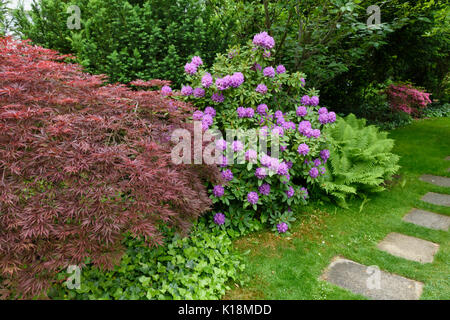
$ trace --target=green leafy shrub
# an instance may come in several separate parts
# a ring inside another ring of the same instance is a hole
[[[385,189],[382,185],[385,180],[390,178],[400,168],[397,164],[399,157],[391,152],[394,145],[394,140],[387,138],[387,132],[380,131],[377,127],[371,125],[367,127],[365,119],[357,119],[352,113],[344,118],[339,118],[334,126],[325,129],[330,147],[330,158],[326,164],[329,175],[325,176],[325,181],[320,186],[326,193],[334,197],[340,204],[345,206],[345,201],[348,195],[359,195],[374,192],[379,192]]]
[[[106,271],[98,268],[88,263],[81,271],[81,288],[69,290],[63,281],[69,276],[65,271],[59,274],[61,284],[51,289],[49,296],[54,299],[81,299],[85,300],[110,299],[159,299],[219,299],[229,288],[226,283],[230,280],[236,280],[237,273],[243,270],[244,266],[240,257],[233,249],[231,239],[223,232],[212,232],[199,223],[188,237],[172,236],[164,245],[157,248],[150,248],[142,241],[129,237],[123,242],[127,249],[120,262],[112,271]]]
[[[112,82],[127,83],[136,79],[150,80],[155,79],[171,80],[175,85],[179,85],[182,79],[179,72],[183,62],[193,53],[201,54],[206,62],[211,62],[217,52],[226,48],[230,34],[224,31],[220,18],[213,13],[212,9],[195,0],[179,0],[173,1],[157,0],[135,1],[131,4],[125,0],[81,0],[76,2],[55,0],[39,0],[30,13],[26,13],[23,9],[14,13],[17,24],[17,31],[22,37],[31,39],[34,43],[65,53],[73,53],[81,64],[90,72],[98,74],[107,74]],[[77,5],[81,12],[81,30],[67,28],[67,21],[71,14],[66,12],[70,5]]]
[[[194,113],[193,119],[202,121],[203,130],[210,128],[219,130],[220,136],[215,138],[220,152],[226,151],[228,160],[222,164],[222,175],[227,184],[211,186],[211,198],[215,206],[216,213],[208,216],[208,220],[212,226],[226,230],[232,236],[237,236],[260,229],[264,224],[281,233],[285,233],[293,220],[292,208],[305,204],[308,197],[307,183],[315,184],[321,182],[325,170],[321,157],[326,146],[326,136],[320,132],[323,127],[331,126],[337,116],[325,108],[320,108],[316,90],[305,87],[305,75],[299,72],[289,73],[283,65],[274,65],[275,60],[271,56],[275,42],[266,32],[258,34],[245,46],[235,46],[226,54],[219,54],[211,69],[206,69],[203,65],[200,57],[194,57],[185,67],[189,84],[182,88],[179,98],[193,103],[199,110]],[[264,149],[264,139],[268,149]],[[225,137],[226,141],[219,140]]]

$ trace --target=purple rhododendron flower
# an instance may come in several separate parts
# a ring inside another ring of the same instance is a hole
[[[300,155],[307,155],[309,153],[309,149],[310,150],[308,145],[304,143],[303,143],[299,145],[298,150],[297,150]]]
[[[247,201],[251,204],[256,204],[258,202],[259,198],[258,194],[256,193],[258,192],[251,191],[253,192],[249,192],[247,196]]]
[[[238,107],[237,110],[236,109],[239,118],[243,118],[246,117],[246,110],[245,108],[241,106],[242,107]]]
[[[288,169],[289,171],[287,164],[284,162],[283,162],[279,164],[277,172],[278,175],[287,175],[288,173]]]
[[[286,190],[286,194],[288,198],[290,198],[294,195],[295,191],[293,187],[291,186],[290,185],[288,190]]]
[[[196,73],[197,71],[197,66],[195,64],[191,63],[187,63],[184,67],[185,72],[188,74],[192,75]]]
[[[267,115],[268,107],[266,104],[261,104],[257,106],[257,112],[261,115]]]
[[[245,152],[245,159],[246,161],[255,162],[257,159],[257,152],[255,150],[251,149],[249,149],[249,150]]]
[[[267,195],[269,194],[271,189],[269,184],[267,183],[262,184],[258,189],[259,191],[262,195]]]
[[[205,94],[205,90],[202,88],[195,88],[193,91],[193,93],[194,97],[199,98],[204,96]]]
[[[259,133],[263,136],[267,136],[269,132],[269,128],[266,126],[264,126],[259,129]]]
[[[172,92],[172,90],[170,86],[165,85],[165,87],[164,85],[161,89],[161,94],[165,96],[167,96],[171,94]]]
[[[282,65],[278,65],[276,69],[276,72],[279,74],[285,73],[286,72],[286,68]]]
[[[238,152],[243,150],[244,148],[244,146],[242,142],[238,140],[232,142],[232,148],[234,152]]]
[[[277,110],[274,114],[275,118],[277,118],[277,119],[282,117],[284,116],[282,111],[281,110]]]
[[[224,187],[221,185],[216,185],[215,187],[214,185],[213,191],[213,195],[217,197],[220,197],[224,195]]]
[[[253,108],[249,107],[245,109],[245,111],[246,117],[251,118],[254,116],[254,112],[255,113]]]
[[[267,173],[265,168],[260,167],[255,170],[255,175],[258,179],[262,180],[263,179],[267,176]]]
[[[269,66],[269,67],[264,68],[263,73],[264,76],[272,78],[275,77],[275,69],[273,67]]]
[[[223,225],[225,222],[225,215],[221,213],[216,213],[214,217],[214,222],[218,225]]]
[[[239,87],[244,81],[244,75],[240,72],[235,72],[231,77],[230,76],[229,85],[235,88]]]
[[[280,163],[278,159],[274,158],[270,158],[268,168],[273,171],[276,172],[277,172],[280,165]]]
[[[317,96],[312,96],[310,99],[310,105],[315,106],[317,106],[319,103],[319,97]]]
[[[318,111],[319,114],[327,114],[328,112],[327,108],[325,107],[321,107]]]
[[[321,175],[324,175],[326,172],[326,168],[324,167],[320,167],[319,170]]]
[[[282,129],[291,130],[295,130],[296,128],[296,124],[294,122],[290,121],[288,122],[284,122],[282,126],[284,128]]]
[[[270,164],[270,162],[272,158],[269,156],[265,154],[266,155],[262,155],[260,160],[261,164],[262,165],[266,167],[268,167]]]
[[[191,63],[198,67],[199,66],[203,64],[203,63],[202,59],[198,56],[194,56],[191,60]]]
[[[305,105],[309,105],[310,103],[310,97],[306,95],[304,95],[301,99],[301,104]]]
[[[266,32],[265,31],[255,35],[253,39],[253,44],[257,46],[259,46],[266,49],[271,49],[274,47],[275,43],[274,39]]]
[[[193,120],[202,120],[203,116],[203,112],[199,110],[198,110],[194,112],[193,115]]]
[[[266,85],[261,83],[262,84],[258,84],[258,85],[255,90],[255,91],[259,93],[264,94],[267,92],[267,87]]]
[[[272,132],[271,130],[272,134],[282,136],[284,135],[284,130],[283,128],[279,126],[275,126],[272,130]]]
[[[328,123],[328,113],[322,113],[321,115],[320,113],[318,119],[321,124],[325,124]]]
[[[189,95],[193,94],[193,90],[191,86],[183,86],[181,90],[182,95],[187,96],[191,96]]]
[[[287,165],[288,169],[291,169],[293,166],[293,162],[292,161],[289,161],[285,162]]]
[[[211,96],[211,100],[215,102],[222,103],[224,100],[224,96],[221,94],[215,93]]]
[[[254,69],[258,71],[261,71],[262,69],[261,65],[257,63],[254,64]]]
[[[266,49],[263,53],[263,57],[268,58],[271,56],[271,52],[267,50]]]
[[[213,81],[213,79],[210,73],[205,73],[201,80],[202,86],[206,88],[208,88],[212,85]]]
[[[307,131],[311,129],[311,123],[309,121],[305,120],[299,123],[298,128],[299,132],[305,135],[306,135]]]
[[[319,172],[317,168],[315,167],[314,167],[310,169],[309,174],[311,178],[317,178],[319,174]]]
[[[215,144],[216,144],[216,148],[221,151],[225,151],[227,148],[227,143],[224,139],[221,139],[217,140]]]
[[[228,79],[226,78],[227,76],[223,78],[217,78],[215,82],[215,84],[218,90],[226,90],[228,87]]]
[[[233,174],[231,170],[229,169],[226,170],[222,172],[222,176],[225,181],[231,181],[233,178]]]
[[[288,228],[288,225],[284,222],[280,222],[282,223],[277,224],[277,229],[279,233],[283,233],[287,232]]]
[[[217,116],[216,115],[216,111],[213,107],[209,106],[207,106],[204,111],[205,114],[208,114],[212,116],[213,117]]]
[[[318,167],[319,166],[322,164],[321,160],[318,158],[317,158],[313,161],[314,165],[314,166]]]
[[[307,108],[304,106],[299,106],[298,108],[297,106],[296,112],[297,116],[302,117],[306,116],[308,112],[307,113]]]
[[[335,112],[329,112],[328,115],[328,122],[331,123],[335,122],[336,120],[336,116]]]
[[[321,131],[318,129],[313,129],[311,132],[311,136],[315,138],[319,138],[321,134]]]
[[[282,152],[286,151],[287,147],[286,145],[280,145],[280,149]]]
[[[330,151],[327,149],[323,149],[325,150],[321,150],[320,152],[320,156],[324,161],[328,161],[327,160],[330,156]]]

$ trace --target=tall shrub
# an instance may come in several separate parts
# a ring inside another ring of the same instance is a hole
[[[214,179],[217,175],[215,167],[174,165],[171,160],[170,134],[175,127],[191,128],[183,123],[191,107],[181,102],[169,100],[156,91],[133,91],[122,85],[102,85],[106,78],[82,73],[79,65],[62,63],[67,57],[58,55],[55,51],[0,37],[0,275],[12,294],[22,296],[35,295],[45,291],[55,273],[71,264],[82,264],[88,257],[95,266],[110,267],[118,260],[123,252],[121,241],[126,233],[142,238],[150,246],[159,244],[162,240],[161,226],[186,229],[192,220],[208,209],[211,203],[203,183],[205,179]],[[160,86],[168,82],[155,80],[148,82],[136,82],[141,86]]]
[[[84,0],[75,2],[55,0],[39,0],[29,14],[20,9],[15,15],[18,26],[17,31],[24,38],[29,38],[35,43],[65,53],[72,53],[78,57],[78,61],[91,72],[107,74],[112,82],[128,82],[138,78],[146,80],[157,78],[170,80],[177,86],[182,82],[179,71],[184,61],[192,54],[201,54],[206,62],[212,62],[216,53],[226,48],[230,33],[223,25],[221,17],[215,15],[211,8],[196,0],[179,0],[171,1],[157,0],[135,1],[131,4],[125,0]],[[67,8],[71,5],[78,5],[81,11],[81,30],[68,30],[67,23],[68,15]]]

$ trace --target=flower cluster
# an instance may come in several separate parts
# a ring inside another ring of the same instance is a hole
[[[267,49],[271,49],[274,47],[275,43],[274,39],[266,32],[262,32],[260,33],[255,35],[253,39],[253,44],[256,46],[263,47],[261,48]]]
[[[186,64],[184,67],[185,72],[190,75],[193,75],[197,73],[197,69],[199,66],[203,64],[203,62],[201,58],[197,56],[194,56],[191,60],[191,62]]]

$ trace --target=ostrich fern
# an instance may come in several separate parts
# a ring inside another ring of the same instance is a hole
[[[385,189],[382,185],[385,180],[390,178],[399,168],[398,164],[399,157],[391,152],[394,145],[394,140],[387,138],[387,132],[379,131],[377,127],[373,126],[366,126],[365,119],[357,119],[352,113],[346,117],[338,119],[335,126],[326,129],[326,134],[329,140],[331,149],[331,155],[327,165],[328,177],[321,186],[327,193],[335,198],[340,204],[345,206],[345,201],[348,195],[366,193],[379,192]]]

